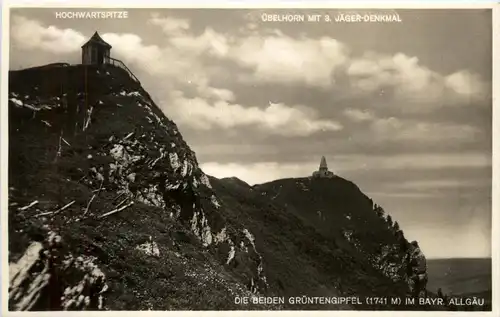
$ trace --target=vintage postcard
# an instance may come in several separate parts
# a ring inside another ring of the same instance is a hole
[[[108,312],[218,311],[235,314],[264,311],[300,311],[305,314],[354,311],[368,316],[384,311],[389,315],[431,310],[436,316],[460,310],[491,316],[495,315],[495,288],[497,233],[493,221],[495,212],[493,143],[495,6],[383,7],[320,5],[234,5],[175,7],[158,3],[129,6],[107,2],[60,7],[10,5],[3,7],[2,102],[2,307],[5,317],[28,311],[52,315],[66,311]]]

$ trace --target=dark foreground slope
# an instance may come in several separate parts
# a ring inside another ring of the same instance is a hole
[[[80,66],[55,65],[9,73],[9,253],[10,269],[9,306],[11,310],[116,309],[138,310],[147,309],[237,309],[233,297],[264,293],[267,289],[263,262],[250,231],[227,219],[206,175],[199,169],[196,157],[184,141],[175,124],[164,116],[145,91],[120,68],[109,67],[102,69]]]
[[[409,286],[404,274],[404,254],[395,246],[403,241],[380,215],[381,211],[358,191],[329,200],[330,191],[354,187],[345,183],[306,183],[299,185],[293,180],[285,180],[253,188],[236,179],[219,180],[207,177],[199,167],[194,153],[184,141],[175,124],[163,115],[146,91],[123,70],[115,67],[97,68],[80,66],[53,65],[9,73],[9,310],[165,310],[246,309],[440,309],[435,307],[408,307],[383,302],[366,302],[366,296],[405,298]],[[362,303],[302,304],[303,296],[329,298],[357,296]],[[294,200],[292,190],[280,199],[282,184],[291,190],[298,185],[311,202],[302,204]],[[252,304],[255,297],[284,297],[284,304]],[[377,231],[372,236],[363,221],[373,224]],[[243,305],[234,299],[249,298],[249,303]],[[300,304],[290,304],[289,298],[300,298]],[[351,206],[340,211],[337,206]]]

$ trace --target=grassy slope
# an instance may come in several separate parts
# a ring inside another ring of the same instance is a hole
[[[186,227],[168,217],[170,211],[138,203],[122,212],[100,220],[95,217],[115,208],[120,201],[113,184],[104,183],[104,188],[93,202],[89,212],[84,216],[84,210],[99,184],[88,181],[90,165],[107,165],[107,158],[98,154],[109,149],[109,139],[111,135],[123,137],[133,130],[138,134],[154,135],[156,142],[168,143],[174,142],[180,150],[187,147],[181,139],[157,132],[158,127],[148,123],[141,108],[127,103],[126,98],[110,95],[126,87],[130,90],[137,89],[119,69],[110,69],[113,77],[112,85],[105,85],[108,81],[103,73],[88,72],[90,87],[83,87],[85,73],[82,68],[72,67],[62,74],[60,69],[11,72],[10,90],[28,102],[59,105],[55,98],[66,94],[69,107],[35,112],[26,108],[10,107],[9,178],[9,261],[17,261],[30,242],[43,240],[47,227],[59,233],[72,253],[98,257],[98,263],[107,276],[109,288],[106,308],[111,310],[122,309],[133,310],[150,309],[237,309],[232,300],[235,294],[248,295],[245,285],[235,279],[199,241]],[[86,133],[81,133],[85,111],[74,111],[80,101],[78,94],[86,90],[90,91],[88,103],[92,104],[102,100],[102,104],[94,109],[92,123]],[[134,248],[147,240],[150,236],[160,245],[160,258],[148,257]],[[55,216],[41,217],[35,216],[61,207],[74,200],[74,205]],[[51,293],[57,298],[67,284],[62,280],[57,290],[52,288]],[[62,155],[56,158],[61,134],[70,145],[62,144]],[[37,199],[38,205],[25,211],[18,211],[18,206],[25,206]],[[50,309],[51,303],[39,304],[39,309]]]
[[[302,294],[311,294],[325,296],[337,295],[342,296],[406,296],[406,284],[392,282],[369,264],[365,256],[349,244],[342,235],[338,234],[344,225],[343,221],[336,223],[336,229],[330,226],[330,231],[326,231],[325,227],[320,227],[313,217],[309,220],[290,207],[294,205],[296,209],[305,208],[310,205],[309,199],[321,199],[320,194],[299,195],[282,191],[283,203],[268,198],[275,197],[276,193],[263,194],[263,185],[252,188],[243,184],[235,185],[234,180],[221,180],[211,179],[212,183],[222,201],[231,207],[232,215],[255,232],[266,258],[266,271],[270,272],[269,281],[280,289],[283,296],[298,296]],[[341,201],[359,201],[360,195],[352,193],[351,198],[343,196]],[[280,180],[281,187],[294,186],[295,180]],[[411,309],[411,307],[395,306],[391,307],[380,305],[376,309]],[[366,210],[356,211],[358,206],[354,206],[352,211],[357,212],[361,222]],[[355,309],[368,309],[368,306],[355,306]],[[337,212],[342,216],[342,210]],[[378,217],[372,219],[380,221]],[[297,200],[304,204],[300,205]],[[311,213],[316,217],[316,213]]]
[[[283,206],[289,211],[313,226],[324,235],[336,239],[340,239],[342,229],[355,230],[355,235],[363,241],[363,248],[373,254],[382,244],[395,243],[394,234],[388,228],[387,223],[373,212],[373,204],[369,198],[363,194],[355,184],[342,178],[338,177],[331,179],[316,179],[304,178],[279,180],[272,182],[255,186],[254,188],[268,198]]]

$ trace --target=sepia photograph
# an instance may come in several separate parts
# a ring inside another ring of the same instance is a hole
[[[3,63],[9,92],[1,95],[8,117],[8,145],[1,143],[9,161],[2,166],[8,178],[8,202],[5,257],[8,311],[377,311],[492,312],[492,211],[493,21],[491,8],[446,9],[222,8],[16,8],[8,9],[8,64]]]

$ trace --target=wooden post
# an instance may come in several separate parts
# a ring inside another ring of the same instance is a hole
[[[85,114],[88,109],[88,73],[87,75],[88,69],[88,65],[85,65],[84,68],[84,79],[85,101],[85,108],[83,112],[83,122],[82,129],[86,128],[85,127],[85,122],[86,118]]]

